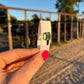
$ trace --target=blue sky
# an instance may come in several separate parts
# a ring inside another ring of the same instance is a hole
[[[47,11],[52,11],[56,12],[57,10],[55,7],[56,0],[0,0],[0,3],[6,6],[11,7],[25,8],[30,9],[44,10]],[[10,14],[18,18],[19,19],[24,19],[24,12],[22,11],[17,11],[13,10],[9,12],[11,13]],[[84,2],[83,2],[81,3],[80,4],[80,15],[83,10],[84,12]],[[30,19],[33,17],[31,17],[33,13],[29,12],[28,13],[28,18]],[[44,18],[50,16],[47,14],[43,14],[43,16]],[[52,18],[57,19],[56,16],[57,15],[52,15]],[[75,9],[77,9],[76,6]],[[38,13],[37,13],[38,15],[40,14]]]

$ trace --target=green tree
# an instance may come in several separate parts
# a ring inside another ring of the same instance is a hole
[[[79,4],[78,3],[82,2],[83,1],[84,1],[84,0],[61,0],[57,0],[56,5],[55,5],[58,10],[58,12],[66,13],[70,13],[77,14],[79,11]],[[78,7],[78,10],[76,10],[75,11],[74,6]]]
[[[84,14],[84,12],[81,13]]]
[[[0,24],[7,24],[8,20],[7,19],[7,10],[5,9],[0,9]],[[17,18],[16,18],[13,16],[11,16],[11,23],[14,24],[18,22]],[[5,6],[1,4],[0,4],[0,6]]]
[[[11,17],[11,23],[13,24],[18,23],[18,21],[16,17],[12,16]]]
[[[46,17],[46,20],[49,21],[51,19],[48,17]]]
[[[31,25],[35,24],[34,23],[33,21],[29,20],[28,19],[28,24]]]
[[[0,24],[7,24],[7,10],[5,9],[0,9]],[[1,4],[0,4],[0,6],[5,6]]]
[[[39,18],[37,14],[35,14],[32,16],[32,20],[31,21],[35,22],[33,23],[38,23],[40,19]]]

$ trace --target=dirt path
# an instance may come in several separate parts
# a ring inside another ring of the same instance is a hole
[[[40,69],[34,76],[30,82],[30,84],[84,84],[84,79],[83,81],[84,77],[84,39],[80,39],[80,40],[73,41],[73,42],[67,45],[60,47],[55,47],[50,50],[50,55],[49,57]]]

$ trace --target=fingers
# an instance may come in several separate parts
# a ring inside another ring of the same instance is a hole
[[[28,62],[29,59],[27,59],[23,61],[16,62],[12,64],[7,65],[7,66],[4,70],[7,72],[12,72],[18,69],[22,66],[27,62]]]
[[[10,84],[14,81],[12,80],[14,80],[16,84],[18,84],[18,81],[16,80],[21,80],[21,84],[27,84],[30,80],[32,77],[42,65],[44,62],[44,60],[46,60],[49,54],[48,52],[44,53],[46,52],[40,52],[34,56],[25,64],[17,71],[16,72],[14,75],[15,76],[11,79],[11,83]]]
[[[33,55],[39,52],[39,49],[37,48],[33,49],[17,49],[8,51],[1,53],[0,54],[0,68],[3,68],[7,65],[5,64],[9,64],[20,59],[28,57]],[[3,61],[2,62],[2,60],[3,60]],[[1,63],[2,63],[2,64],[1,65]]]
[[[6,64],[2,58],[0,58],[0,67],[1,69],[5,67]]]
[[[12,65],[8,65],[6,69],[5,68],[6,72],[10,72],[19,68],[25,64],[25,62],[23,61],[20,62],[11,64]]]

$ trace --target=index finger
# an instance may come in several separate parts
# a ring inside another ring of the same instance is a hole
[[[3,64],[5,63],[5,65],[3,67],[7,64],[9,64],[22,58],[28,57],[33,55],[39,52],[40,50],[37,48],[33,48],[35,49],[17,49],[11,50],[4,52],[0,53],[0,60],[3,60],[2,61],[1,61],[0,61],[1,63],[0,64],[1,67],[2,65]],[[4,61],[4,63],[3,63],[2,62],[3,61]]]

